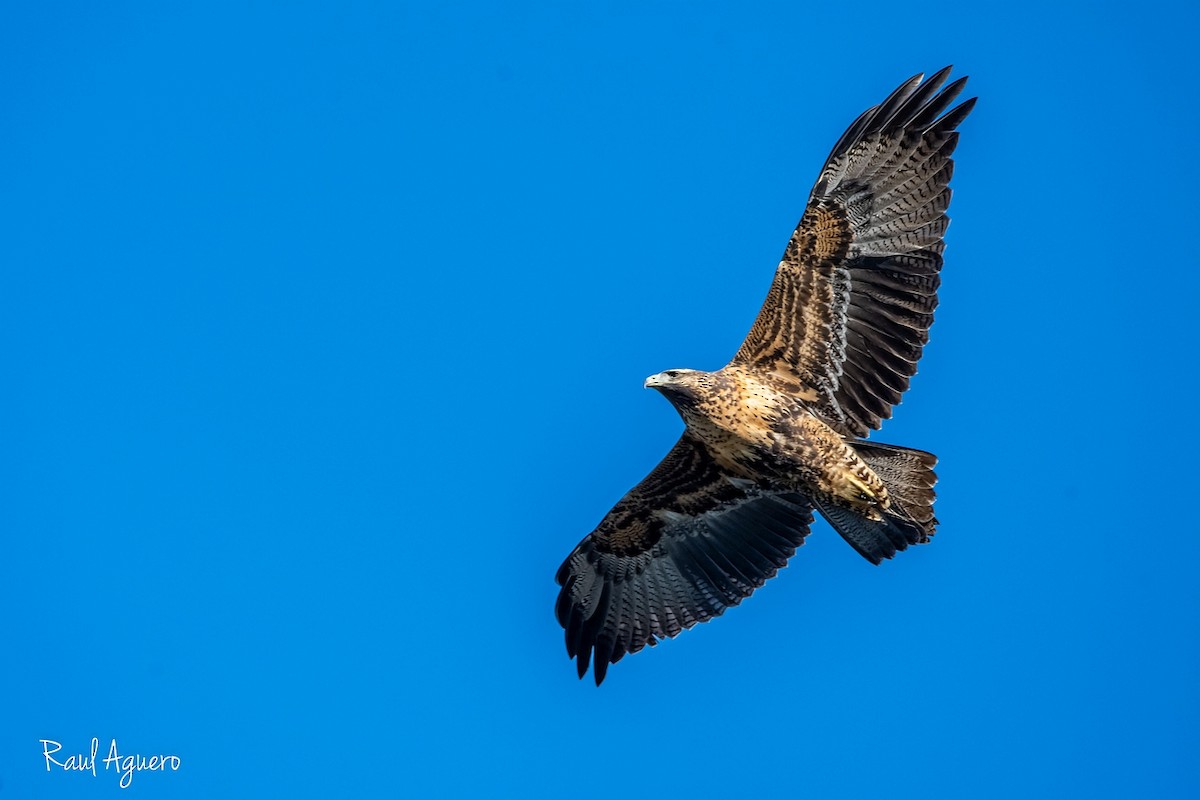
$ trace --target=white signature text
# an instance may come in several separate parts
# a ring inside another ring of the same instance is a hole
[[[99,771],[112,772],[119,776],[120,788],[129,788],[135,772],[150,771],[178,771],[182,761],[178,755],[160,754],[149,755],[120,753],[116,738],[112,739],[106,756],[97,763],[100,741],[95,737],[91,740],[89,753],[62,753],[62,743],[53,740],[45,739],[40,740],[47,771],[53,771],[57,768],[65,772],[89,772],[94,778]]]

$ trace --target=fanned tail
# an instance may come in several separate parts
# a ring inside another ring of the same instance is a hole
[[[910,545],[926,543],[935,533],[937,521],[933,513],[936,457],[927,452],[885,444],[862,441],[851,443],[856,452],[887,486],[891,504],[879,520],[871,520],[850,509],[825,501],[818,501],[818,508],[840,535],[865,558],[875,564],[890,558]]]

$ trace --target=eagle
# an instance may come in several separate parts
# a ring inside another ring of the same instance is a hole
[[[938,523],[933,513],[936,457],[928,452],[865,440],[900,402],[924,348],[937,303],[958,126],[972,110],[976,97],[950,108],[965,86],[966,77],[947,84],[950,66],[926,79],[919,73],[856,119],[836,143],[821,171],[750,332],[730,362],[720,370],[673,369],[648,377],[644,384],[665,396],[682,416],[686,431],[659,465],[619,501],[558,568],[556,616],[565,631],[566,648],[582,679],[591,663],[599,687],[611,663],[719,615],[739,603],[783,568],[807,536],[816,511],[866,560],[877,565],[911,545],[929,542]]]

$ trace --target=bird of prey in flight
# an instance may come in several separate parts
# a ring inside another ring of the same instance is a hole
[[[661,392],[681,414],[687,429],[663,461],[613,508],[559,567],[556,613],[581,679],[591,663],[597,686],[604,680],[609,664],[721,614],[776,574],[804,541],[816,510],[862,556],[875,565],[912,545],[928,542],[938,524],[933,512],[936,457],[922,451],[864,440],[900,402],[926,343],[937,300],[957,128],[974,106],[974,98],[950,108],[965,86],[965,77],[948,84],[949,66],[924,81],[917,74],[860,116],[838,140],[819,175],[802,217],[788,243],[760,313],[730,364],[714,372],[675,368],[652,376],[644,384]]]

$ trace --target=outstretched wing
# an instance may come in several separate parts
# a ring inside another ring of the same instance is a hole
[[[949,73],[948,66],[923,83],[921,74],[904,83],[881,104],[868,110],[846,131],[832,151],[814,187],[804,215],[789,242],[762,310],[733,362],[745,364],[793,386],[798,393],[814,392],[813,409],[843,435],[864,436],[887,419],[907,388],[928,337],[939,286],[953,166],[952,155],[959,137],[955,129],[974,107],[974,98],[945,112],[964,87],[964,77],[939,90]]]
[[[725,475],[702,447],[685,434],[654,471],[615,505],[594,531],[579,544],[558,570],[557,580],[561,587],[555,614],[565,630],[568,655],[575,659],[582,679],[594,654],[594,678],[599,686],[610,663],[720,614],[746,597],[784,566],[806,537],[812,518],[811,503],[801,494],[777,491]]]

